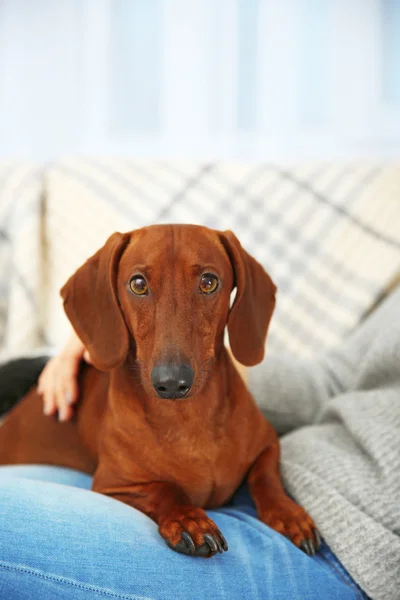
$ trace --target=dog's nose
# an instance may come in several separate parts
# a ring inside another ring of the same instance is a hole
[[[178,365],[170,364],[159,364],[152,369],[151,378],[153,387],[161,398],[172,399],[177,399],[182,398],[187,395],[192,386],[194,377],[194,373],[191,367],[185,364]]]

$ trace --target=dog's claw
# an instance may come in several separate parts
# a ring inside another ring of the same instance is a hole
[[[217,529],[217,533],[213,535],[209,534],[205,534],[203,535],[205,542],[209,547],[211,551],[210,557],[212,556],[218,551],[221,555],[223,552],[228,550],[228,546],[225,539],[221,533]]]
[[[204,534],[204,539],[209,546],[212,553],[215,554],[215,553],[219,552],[219,544],[214,537],[210,534]]]
[[[216,544],[218,553],[222,554],[223,552],[222,544],[221,543],[217,535],[210,536],[210,534],[205,534],[204,537],[208,543],[208,541],[205,535],[212,537],[212,538],[215,543]]]
[[[318,530],[316,529],[314,529],[314,534],[316,545],[316,547],[317,551],[320,547],[322,542],[320,534]]]
[[[196,549],[192,538],[189,533],[185,532],[182,532],[181,537],[186,544],[190,553],[191,554],[195,554]]]
[[[224,537],[220,531],[218,529],[217,532],[221,540],[222,544],[222,548],[224,551],[228,551],[228,545]]]
[[[222,554],[228,547],[225,539],[219,531],[214,522],[210,519],[202,508],[193,506],[187,506],[181,507],[179,506],[172,510],[171,514],[161,517],[159,524],[159,533],[165,541],[168,546],[176,552],[197,557],[211,558],[218,553]]]
[[[216,535],[214,538],[216,542],[218,549],[218,551],[221,555],[223,552],[223,551],[221,543]]]
[[[216,535],[206,534],[203,535],[204,539],[204,543],[200,546],[196,547],[192,538],[188,532],[184,531],[181,535],[181,540],[174,546],[168,539],[164,539],[169,547],[176,552],[188,555],[195,556],[205,557],[205,558],[214,556],[217,552],[221,554],[229,548],[222,534],[219,534],[223,543],[221,543]]]
[[[314,556],[315,554],[315,550],[313,542],[310,540],[303,540],[300,545],[300,548],[309,556]]]
[[[165,541],[169,548],[170,548],[176,552],[187,555],[194,556],[208,557],[210,554],[210,549],[209,544],[205,543],[198,547],[195,547],[195,551],[189,542],[182,539],[174,546],[167,538]]]
[[[300,545],[301,550],[308,555],[309,553],[307,540],[303,540]]]

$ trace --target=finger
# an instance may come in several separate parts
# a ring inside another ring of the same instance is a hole
[[[45,415],[48,416],[54,415],[57,409],[57,407],[55,397],[51,389],[46,389],[43,393],[43,410]]]
[[[71,418],[73,410],[71,406],[67,404],[67,394],[63,388],[58,388],[56,395],[56,400],[58,412],[58,419],[63,422],[68,420]]]
[[[66,407],[72,407],[77,402],[79,394],[79,389],[77,381],[79,365],[79,362],[65,362],[62,373],[59,374],[58,378],[57,401],[58,408],[63,411],[62,412],[63,421],[67,419],[67,414],[72,416],[72,408],[68,412]]]
[[[59,414],[58,418],[60,422],[65,422],[71,419],[73,415],[73,410],[71,406],[64,406],[59,409]]]
[[[71,419],[74,413],[74,406],[70,404],[66,403],[65,403],[58,408],[59,418],[59,420],[63,422]],[[66,396],[68,397],[67,393]]]
[[[84,360],[89,364],[92,364],[92,362],[89,352],[86,350],[85,349],[83,356]]]
[[[59,361],[58,357],[54,357],[48,362],[42,371],[38,379],[37,390],[40,395],[42,395],[51,390],[54,391],[54,381],[57,374]]]
[[[67,403],[67,395],[64,387],[61,381],[59,381],[55,396],[59,417],[59,421],[66,421],[70,412],[69,406]]]
[[[56,400],[59,413],[59,421],[65,421],[69,420],[72,416],[74,412],[74,405],[78,399],[79,391],[78,386],[75,380],[71,380],[64,384],[63,386],[62,383],[57,391],[57,396]]]
[[[41,386],[42,394],[43,408],[44,414],[48,416],[53,415],[56,411],[56,401],[54,395],[54,387],[52,382],[53,374],[53,368],[47,368],[46,376],[42,378],[42,382]]]
[[[47,382],[47,372],[48,367],[47,365],[40,375],[38,379],[37,386],[37,392],[41,395],[43,394],[46,388]]]
[[[77,402],[79,394],[79,390],[78,385],[76,379],[72,379],[64,383],[63,387],[65,398],[65,404],[68,406],[73,406]]]

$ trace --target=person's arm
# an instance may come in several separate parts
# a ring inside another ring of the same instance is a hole
[[[42,396],[44,413],[49,416],[58,413],[59,421],[65,421],[71,418],[73,413],[73,405],[77,401],[79,393],[78,385],[77,381],[79,368],[82,360],[91,363],[89,354],[85,349],[83,344],[74,331],[60,353],[51,359],[46,365],[39,378],[38,385],[38,391]]]
[[[247,384],[257,403],[268,420],[274,427],[279,435],[283,434],[312,422],[321,409],[337,391],[337,386],[327,375],[325,368],[316,360],[302,360],[277,356],[267,356],[261,364],[248,370],[247,375]]]
[[[311,360],[301,360],[283,357],[267,356],[261,364],[248,370],[246,374],[246,380],[249,388],[266,417],[280,434],[286,433],[299,427],[313,423],[331,398],[351,389],[354,385],[362,367],[364,357],[378,334],[381,330],[390,326],[400,313],[400,286],[337,347]]]

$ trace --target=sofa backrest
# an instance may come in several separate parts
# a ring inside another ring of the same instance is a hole
[[[268,351],[307,356],[335,343],[355,326],[400,268],[400,165],[388,163],[308,164],[290,168],[262,164],[194,163],[72,157],[62,159],[45,168],[36,202],[30,201],[30,211],[38,212],[32,233],[15,234],[12,253],[19,270],[31,259],[41,276],[33,275],[34,295],[41,304],[36,316],[36,344],[42,343],[42,339],[53,345],[60,346],[68,335],[69,325],[63,313],[59,290],[69,276],[117,230],[126,231],[154,223],[197,223],[217,229],[233,229],[244,247],[264,265],[278,286],[278,302],[267,345]],[[24,315],[22,290],[15,302],[15,292],[8,290],[8,312],[3,352],[21,351],[21,335],[14,335],[14,327],[26,327],[18,315]],[[27,200],[18,200],[14,209],[23,213]],[[40,224],[39,241],[32,243],[38,232],[36,223]],[[11,288],[17,288],[23,283],[13,280]],[[30,337],[24,343],[33,346]],[[0,211],[3,202],[0,188]]]
[[[9,160],[0,163],[0,357],[15,355],[43,344],[41,323],[45,321],[44,308],[44,285],[45,265],[43,259],[43,211],[44,205],[43,188],[44,166],[26,161]]]

